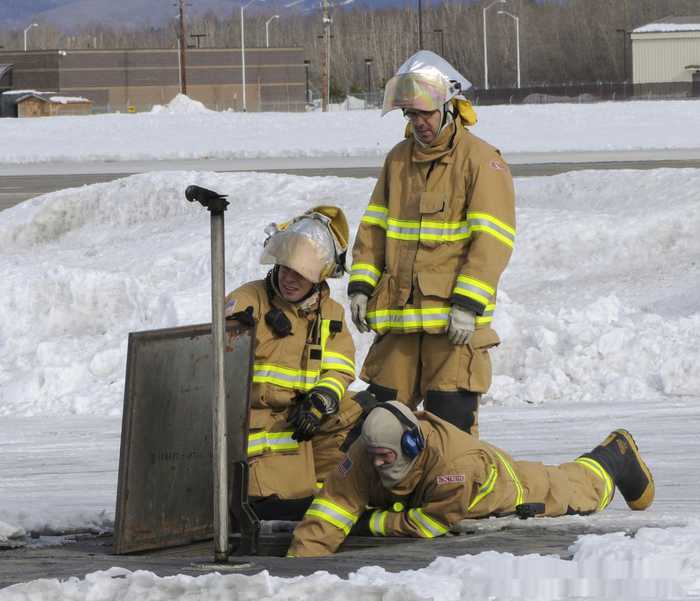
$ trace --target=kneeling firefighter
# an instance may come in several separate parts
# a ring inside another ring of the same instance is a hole
[[[248,282],[228,295],[226,301],[226,317],[257,326],[251,393],[250,429],[248,443],[250,502],[260,519],[299,519],[322,481],[343,456],[339,448],[362,410],[345,391],[355,377],[355,348],[340,305],[331,299],[326,278],[343,276],[349,227],[342,210],[333,206],[318,206],[284,224],[267,226],[268,235],[260,262],[274,265],[264,280]]]

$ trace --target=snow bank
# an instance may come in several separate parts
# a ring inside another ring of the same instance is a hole
[[[572,548],[573,558],[569,561],[553,556],[528,555],[522,556],[493,552],[450,558],[440,557],[424,569],[393,573],[376,566],[363,567],[345,579],[320,571],[308,577],[285,578],[273,577],[265,570],[253,576],[210,574],[195,577],[182,575],[160,578],[150,572],[115,568],[90,574],[84,579],[71,578],[63,582],[47,579],[13,586],[0,591],[1,601],[47,601],[69,598],[73,601],[108,599],[115,601],[161,601],[185,599],[191,601],[208,599],[337,601],[360,600],[393,601],[445,601],[509,599],[545,601],[564,599],[638,601],[642,599],[677,600],[695,598],[700,589],[700,528],[696,525],[683,528],[641,529],[634,538],[619,533],[602,536],[583,536]]]
[[[178,94],[166,105],[154,105],[150,113],[155,114],[183,115],[200,114],[210,113],[215,112],[206,108],[204,104],[178,92]]]
[[[0,415],[119,415],[122,408],[127,332],[206,322],[210,315],[209,213],[184,200],[184,188],[194,182],[229,195],[232,206],[227,215],[227,289],[265,274],[258,262],[264,226],[307,209],[314,204],[337,203],[346,210],[352,231],[356,229],[374,182],[368,179],[312,178],[266,174],[225,174],[173,172],[143,175],[42,196],[0,213],[0,268],[3,274],[3,302],[0,306]],[[518,235],[513,259],[502,281],[495,325],[504,342],[493,354],[495,380],[486,401],[496,404],[606,402],[637,401],[662,395],[700,395],[699,348],[700,238],[700,209],[696,195],[700,185],[700,170],[660,170],[635,172],[577,172],[554,177],[518,179]],[[358,366],[364,358],[372,337],[355,333]],[[333,281],[334,297],[346,304],[345,281]]]
[[[57,161],[91,161],[261,158],[268,157],[383,157],[403,136],[405,121],[399,110],[381,117],[379,110],[353,110],[299,113],[267,113],[215,112],[184,96],[178,96],[169,105],[156,107],[149,113],[56,117],[49,119],[0,119],[0,163],[23,164]],[[517,153],[571,151],[575,152],[697,148],[697,133],[700,129],[700,103],[696,100],[683,101],[489,106],[476,107],[479,121],[472,131],[507,154]],[[80,144],[70,144],[67,140],[79,140]]]

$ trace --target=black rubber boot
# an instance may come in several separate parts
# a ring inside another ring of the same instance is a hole
[[[388,388],[374,383],[370,383],[367,390],[374,395],[379,402],[386,402],[390,401],[397,400],[398,391],[395,389]]]
[[[438,391],[427,391],[424,403],[424,409],[447,421],[469,434],[475,422],[475,414],[478,410],[479,393],[460,390],[452,392]]]
[[[583,455],[600,463],[612,478],[616,486],[625,499],[629,507],[634,510],[643,510],[649,507],[654,499],[655,490],[653,478],[651,472],[639,453],[638,448],[631,434],[622,428],[614,431],[599,445],[590,452]]]
[[[274,495],[269,497],[251,499],[251,506],[260,520],[300,521],[313,500],[312,496],[296,499],[281,499]]]

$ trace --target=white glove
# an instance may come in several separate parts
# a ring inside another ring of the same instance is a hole
[[[370,332],[369,326],[366,320],[368,296],[362,293],[355,293],[350,296],[350,304],[352,321],[360,333]]]
[[[448,338],[451,343],[455,345],[464,345],[468,343],[475,330],[475,313],[458,305],[452,305],[449,320],[447,332]]]

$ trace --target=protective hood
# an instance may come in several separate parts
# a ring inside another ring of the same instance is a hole
[[[391,490],[407,477],[418,457],[411,459],[404,454],[401,447],[401,440],[404,433],[407,429],[390,411],[379,406],[372,410],[364,421],[360,437],[367,447],[380,447],[390,449],[396,453],[396,459],[393,464],[376,468],[383,486],[387,489]],[[397,401],[388,402],[395,407],[420,429],[418,420],[407,406]]]

